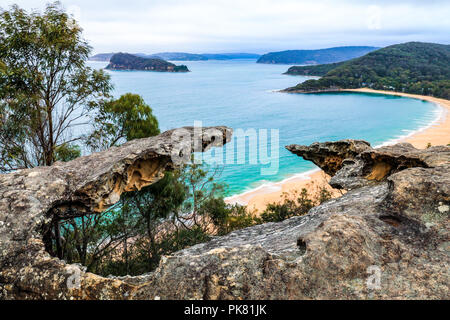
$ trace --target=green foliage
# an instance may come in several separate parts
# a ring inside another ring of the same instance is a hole
[[[316,200],[316,204],[321,204],[331,199],[332,197],[332,195],[330,191],[325,188],[320,188],[319,191],[318,196]]]
[[[310,91],[334,88],[357,88],[366,87],[379,90],[387,90],[440,97],[450,99],[450,45],[414,42],[410,42],[391,46],[372,52],[362,57],[351,60],[337,66],[323,65],[320,70],[329,70],[321,79],[305,81],[292,88],[288,88],[287,91]]]
[[[319,76],[323,76],[332,70],[339,66],[344,64],[346,62],[338,62],[340,63],[321,64],[317,65],[301,66],[293,66],[288,69],[284,74],[293,75],[298,75]]]
[[[318,194],[315,199],[312,199],[308,193],[307,189],[303,188],[299,194],[295,193],[292,195],[286,194],[283,203],[272,203],[268,205],[266,209],[257,220],[258,223],[273,222],[279,222],[292,217],[304,215],[310,211],[313,207],[331,199],[331,194],[326,188],[320,188]]]
[[[261,223],[270,222],[279,222],[291,217],[294,216],[292,208],[292,205],[295,203],[291,201],[287,202],[286,200],[286,202],[281,204],[273,203],[269,204],[261,215],[260,220],[261,218]]]
[[[67,143],[63,143],[65,144],[60,145],[55,148],[55,160],[58,161],[62,161],[67,162],[72,160],[80,156],[81,156],[81,148],[77,145],[72,145]]]
[[[203,215],[208,215],[215,227],[217,235],[223,235],[239,229],[245,228],[251,226],[255,224],[255,222],[253,214],[248,212],[246,207],[237,205],[228,205],[224,202],[223,198],[213,198],[205,202],[201,209]]]
[[[93,150],[103,150],[121,143],[135,139],[143,138],[156,135],[160,133],[157,119],[152,113],[152,109],[145,102],[142,97],[136,94],[127,93],[118,98],[120,99],[108,101],[98,106],[93,121],[94,131],[87,139],[86,144]]]
[[[221,197],[223,196],[225,185],[214,182],[214,178],[220,175],[220,168],[212,168],[208,167],[203,164],[199,164],[194,161],[192,163],[185,166],[181,178],[185,183],[187,187],[186,190],[191,201],[185,203],[182,209],[183,214],[191,212],[192,219],[197,224],[199,219],[197,219],[203,205],[210,199]]]
[[[15,5],[8,11],[0,11],[0,165],[0,171],[8,171],[40,165],[51,165],[56,159],[55,150],[66,143],[72,143],[82,138],[78,136],[72,136],[74,126],[81,124],[88,107],[92,109],[103,102],[109,95],[111,88],[108,75],[101,71],[92,70],[84,64],[92,48],[81,37],[82,29],[63,10],[59,3],[48,5],[43,13],[34,12],[28,13]]]
[[[173,71],[176,72],[189,72],[189,71],[186,65],[175,65],[177,66],[173,67]]]
[[[191,228],[182,228],[177,231],[170,234],[162,241],[163,254],[169,254],[197,244],[205,242],[210,240],[212,238],[201,227],[195,226]]]
[[[152,136],[159,133],[158,123],[150,108],[140,96],[128,93],[113,101],[110,94],[112,87],[109,76],[105,72],[88,68],[85,63],[91,51],[90,47],[82,37],[82,31],[75,21],[66,14],[60,3],[48,4],[44,13],[34,12],[29,13],[13,5],[9,11],[0,11],[0,173],[40,165],[50,165],[57,160],[68,161],[81,155],[81,150],[86,150],[84,143],[94,152],[134,139]]]
[[[103,256],[113,253],[120,243],[121,239],[132,237],[133,226],[138,222],[132,217],[127,216],[127,212],[118,209],[115,207],[107,211],[101,213],[84,216],[77,218],[73,218],[63,221],[56,221],[54,225],[54,230],[55,234],[60,233],[61,237],[53,242],[52,248],[48,251],[54,255],[71,263],[77,262],[87,266],[88,270],[95,270]]]

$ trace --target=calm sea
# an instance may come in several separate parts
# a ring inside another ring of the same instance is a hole
[[[280,181],[292,176],[315,168],[313,164],[289,153],[283,146],[290,144],[309,144],[316,141],[325,141],[349,138],[366,140],[375,146],[397,139],[426,126],[438,117],[440,109],[432,103],[401,97],[356,93],[296,94],[279,93],[274,91],[294,85],[307,79],[306,77],[281,75],[289,66],[283,65],[256,64],[254,60],[231,60],[229,61],[206,61],[184,62],[192,72],[186,73],[171,73],[128,71],[108,71],[111,75],[117,97],[128,92],[140,94],[151,107],[159,122],[161,131],[177,127],[194,125],[194,121],[202,121],[204,126],[225,125],[235,129],[274,129],[279,130],[279,168],[275,174],[261,175],[261,168],[268,168],[270,164],[253,164],[246,158],[245,163],[225,164],[219,179],[228,185],[228,195],[234,195],[257,187],[263,184]],[[92,67],[103,68],[107,63],[89,62]]]

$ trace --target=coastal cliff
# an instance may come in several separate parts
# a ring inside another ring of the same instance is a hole
[[[184,65],[180,65],[178,66],[174,64],[161,59],[155,58],[145,58],[125,53],[117,53],[110,58],[110,62],[106,68],[112,70],[135,70],[148,71],[171,72],[189,72],[188,68]]]
[[[289,219],[279,223],[268,223],[240,230],[164,257],[154,272],[135,277],[102,277],[86,272],[81,265],[69,265],[47,253],[41,234],[50,224],[54,215],[70,215],[72,207],[87,208],[86,212],[102,210],[118,199],[118,193],[155,182],[165,168],[172,166],[169,156],[175,146],[169,141],[170,131],[156,137],[129,142],[123,146],[49,167],[41,167],[0,176],[0,299],[267,299],[390,299],[401,298],[448,299],[450,175],[450,147],[440,146],[420,150],[407,143],[374,149],[366,141],[348,140],[313,144],[309,146],[289,145],[287,149],[297,155],[312,161],[334,177],[329,182],[335,187],[348,190],[342,197],[328,201],[313,209],[306,215]],[[380,282],[369,288],[367,282],[373,270],[379,272]],[[223,134],[223,142],[228,141],[230,132],[227,128],[217,127]],[[206,138],[205,149],[211,145]]]

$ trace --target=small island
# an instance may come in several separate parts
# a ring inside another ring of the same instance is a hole
[[[145,58],[126,53],[116,53],[111,57],[110,62],[106,68],[110,70],[136,70],[147,71],[170,72],[190,72],[186,65],[177,65],[158,58]]]

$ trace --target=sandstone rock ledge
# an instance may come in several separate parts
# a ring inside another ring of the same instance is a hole
[[[57,162],[53,166],[22,170],[8,174],[0,174],[0,299],[127,299],[136,286],[117,279],[100,277],[94,274],[85,272],[83,267],[78,265],[70,265],[50,255],[45,248],[45,235],[49,231],[52,221],[56,216],[63,217],[79,216],[103,211],[120,199],[120,194],[127,191],[138,190],[163,178],[164,171],[175,166],[172,160],[180,160],[189,159],[192,150],[205,150],[213,146],[221,146],[231,138],[231,129],[224,127],[193,128],[186,127],[181,129],[167,131],[155,137],[130,141],[119,147],[115,147],[65,163]]]
[[[316,143],[308,147],[293,145],[286,147],[292,152],[312,161],[334,176],[330,184],[349,191],[344,195],[314,208],[306,216],[293,218],[279,223],[270,223],[243,229],[163,258],[156,271],[137,277],[104,278],[81,271],[81,286],[77,289],[67,289],[66,283],[71,269],[79,266],[69,266],[45,252],[39,230],[49,219],[45,214],[68,195],[83,194],[79,201],[96,209],[100,201],[94,196],[104,183],[99,174],[80,173],[77,184],[69,185],[67,178],[71,166],[40,168],[0,177],[0,240],[0,296],[5,298],[180,299],[414,299],[449,299],[449,264],[450,148],[442,146],[419,150],[405,143],[373,150],[365,141],[344,140],[339,142]],[[367,287],[366,282],[374,268],[380,271],[380,287]],[[93,193],[87,192],[85,180],[96,187]],[[109,173],[115,165],[111,158]],[[51,175],[53,182],[42,178]]]

